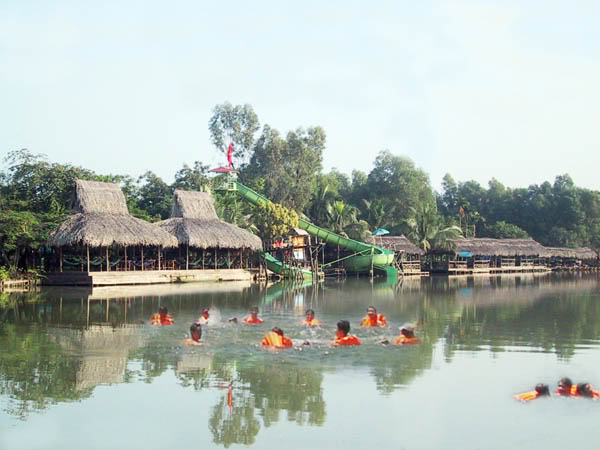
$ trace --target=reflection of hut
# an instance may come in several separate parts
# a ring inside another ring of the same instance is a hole
[[[454,273],[499,272],[517,272],[546,270],[539,260],[547,255],[547,251],[542,245],[531,239],[503,239],[481,238],[469,238],[453,240],[454,250],[434,249],[431,253],[431,271]]]
[[[114,328],[110,326],[95,326],[81,330],[66,328],[51,328],[51,333],[56,342],[67,351],[75,353],[81,358],[75,376],[76,381],[75,388],[81,390],[95,387],[100,384],[122,383],[127,363],[129,352],[142,346],[143,342],[140,332],[140,327],[131,325]]]
[[[220,220],[217,216],[214,206],[212,197],[210,193],[176,190],[170,218],[157,223],[160,228],[176,238],[179,245],[179,256],[185,249],[185,261],[181,256],[171,259],[170,263],[188,268],[241,268],[248,264],[247,259],[244,264],[244,257],[261,249],[262,245],[260,238],[249,232],[236,226]]]
[[[375,239],[375,245],[395,252],[395,259],[400,266],[404,275],[421,274],[421,256],[424,255],[424,251],[415,245],[407,238],[403,235],[399,236],[380,236]]]
[[[129,215],[124,195],[117,184],[92,181],[77,180],[72,207],[75,213],[54,231],[48,239],[48,245],[60,249],[60,271],[63,271],[63,250],[70,251],[72,257],[65,259],[66,266],[83,271],[85,265],[89,273],[91,266],[99,266],[101,271],[104,265],[107,271],[120,268],[127,270],[135,268],[134,263],[143,271],[145,267],[155,268],[156,261],[160,270],[160,247],[175,247],[178,243],[172,236],[154,225]],[[150,247],[157,250],[157,260],[148,260],[144,263],[144,247]],[[139,247],[139,262],[136,258],[135,247]],[[94,259],[90,259],[90,250],[101,250],[91,255]],[[82,254],[85,248],[87,257]],[[120,248],[124,253],[121,259]],[[111,261],[110,249],[113,249]],[[127,247],[131,248],[128,256]],[[105,251],[104,256],[102,251],[103,247]]]
[[[579,248],[570,248],[546,247],[547,253],[546,261],[548,266],[555,270],[568,270],[583,269],[598,266],[598,254],[593,250],[587,247]]]

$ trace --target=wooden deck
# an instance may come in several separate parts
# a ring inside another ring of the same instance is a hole
[[[213,270],[207,269],[205,270],[176,270],[132,271],[98,272],[58,272],[48,273],[46,278],[42,280],[42,285],[47,286],[106,286],[149,284],[170,283],[201,282],[228,281],[250,281],[253,277],[252,271],[242,269],[225,269]]]

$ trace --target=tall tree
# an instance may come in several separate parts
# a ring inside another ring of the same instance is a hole
[[[233,106],[230,102],[226,102],[215,106],[213,113],[209,121],[209,129],[212,141],[219,152],[226,154],[230,142],[234,143],[233,157],[244,163],[249,157],[255,142],[255,136],[260,128],[259,120],[251,105],[247,104]]]

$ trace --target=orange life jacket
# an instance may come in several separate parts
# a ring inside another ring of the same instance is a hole
[[[563,396],[578,396],[577,391],[577,385],[573,384],[575,385],[571,385],[570,389],[568,394],[561,393],[558,388],[556,391],[556,393]]]
[[[311,321],[304,319],[302,323],[302,326],[309,326],[311,327],[320,326],[320,324],[319,320],[313,318]]]
[[[253,319],[252,316],[247,316],[243,318],[243,322],[247,324],[262,324],[263,322],[263,320],[258,317],[255,318],[257,319]]]
[[[401,334],[396,340],[395,339],[394,345],[401,345],[416,344],[420,343],[420,342],[419,338],[415,337],[407,337]]]
[[[375,319],[372,320],[367,314],[361,321],[360,324],[361,327],[383,327],[387,326],[387,321],[386,317],[382,314],[378,314]]]
[[[288,348],[293,346],[292,342],[289,338],[280,335],[272,331],[266,333],[260,345],[278,348]]]
[[[161,325],[159,326],[171,325],[175,322],[172,316],[168,314],[165,316],[161,318],[160,314],[156,313],[151,318],[151,324],[154,325]]]
[[[539,398],[539,396],[538,392],[534,390],[535,391],[530,391],[514,395],[514,398],[520,401],[525,402],[533,400]]]
[[[341,338],[336,338],[334,342],[334,345],[339,346],[344,346],[361,345],[361,342],[356,336],[352,335],[347,335]]]

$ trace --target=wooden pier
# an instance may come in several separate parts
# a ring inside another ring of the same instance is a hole
[[[175,283],[198,282],[231,281],[252,281],[253,275],[249,270],[241,269],[220,269],[214,270],[207,269],[203,270],[164,270],[97,272],[56,272],[48,273],[42,281],[42,285],[47,286],[107,286]]]

